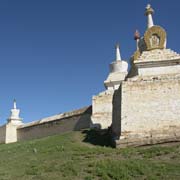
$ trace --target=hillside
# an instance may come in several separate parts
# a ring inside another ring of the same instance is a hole
[[[87,130],[83,132],[72,132],[62,135],[54,136],[36,140],[5,145],[4,144],[0,145],[0,180],[68,180],[108,180],[131,179],[172,179],[180,179],[180,143],[133,148],[119,149],[114,149],[110,147],[107,147],[108,143],[108,136],[100,137],[95,137],[93,132]],[[102,144],[96,146],[92,144]]]

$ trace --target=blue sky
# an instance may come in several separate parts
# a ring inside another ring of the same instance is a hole
[[[128,60],[136,49],[133,34],[137,28],[142,36],[146,28],[146,18],[144,15],[144,11],[146,4],[150,2],[155,11],[153,18],[156,25],[160,25],[166,29],[168,36],[167,46],[178,52],[180,48],[180,21],[179,0],[163,1],[165,0],[112,0],[36,0],[1,0],[0,3],[0,100],[0,124],[4,124],[9,115],[10,110],[12,106],[13,99],[16,98],[18,107],[21,109],[21,117],[27,122],[48,116],[90,105],[92,96],[104,90],[103,82],[106,78],[109,71],[108,66],[114,59],[114,44],[119,41],[121,48],[121,54],[123,59]]]

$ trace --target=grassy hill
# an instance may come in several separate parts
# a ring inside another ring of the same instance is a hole
[[[122,179],[126,180],[131,179],[164,179],[171,180],[176,179],[180,179],[180,144],[176,143],[172,144],[133,148],[119,149],[114,149],[108,146],[108,136],[101,137],[99,136],[95,137],[93,132],[89,131],[82,132],[72,132],[62,135],[54,136],[36,140],[5,145],[0,145],[0,180],[62,180],[118,180]],[[96,146],[91,144],[100,144],[106,146]]]

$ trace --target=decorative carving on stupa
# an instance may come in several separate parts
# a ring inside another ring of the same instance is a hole
[[[145,14],[147,17],[147,29],[143,37],[140,37],[139,33],[136,29],[136,31],[134,35],[134,39],[136,40],[136,44],[137,48],[132,57],[132,61],[136,61],[141,55],[144,51],[147,51],[155,49],[162,49],[166,48],[166,41],[167,43],[166,36],[167,38],[166,32],[162,27],[155,25],[154,24],[153,20],[152,15],[154,12],[154,11],[149,3],[146,8]]]
[[[178,70],[179,66],[175,68],[174,65],[176,65],[180,63],[180,55],[172,50],[166,48],[167,39],[167,35],[165,30],[160,26],[154,24],[153,20],[152,15],[154,11],[151,6],[151,5],[148,4],[145,11],[145,15],[147,16],[147,28],[145,32],[143,37],[140,37],[140,35],[137,29],[134,35],[134,39],[136,42],[136,50],[131,58],[131,68],[128,77],[132,77],[137,75],[141,76],[159,74],[157,75],[167,74],[178,73]]]
[[[147,30],[144,35],[144,39],[147,49],[147,50],[158,49],[162,49],[166,48],[166,33],[164,29],[162,27],[158,26],[154,26],[148,29]]]

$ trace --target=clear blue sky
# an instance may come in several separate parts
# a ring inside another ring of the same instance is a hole
[[[91,104],[91,97],[104,89],[103,82],[109,73],[108,64],[114,60],[114,43],[119,42],[121,46],[121,52],[122,58],[128,60],[133,53],[136,47],[133,38],[134,31],[138,29],[142,36],[146,28],[146,18],[144,15],[144,10],[147,3],[151,3],[155,11],[153,18],[155,24],[160,25],[166,29],[168,36],[167,46],[179,53],[180,47],[180,0],[174,0],[168,1],[162,0],[100,0],[1,0],[0,3],[0,124],[5,123],[10,111],[13,99],[16,98],[18,107],[21,109],[21,117],[27,122],[63,112],[79,108]]]

